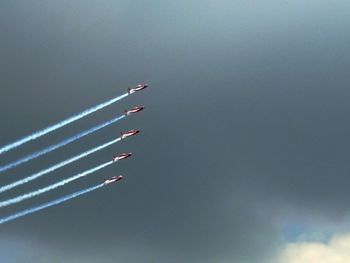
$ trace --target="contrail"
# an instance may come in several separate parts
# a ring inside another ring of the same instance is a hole
[[[0,202],[0,207],[3,207],[8,206],[12,204],[17,203],[36,196],[55,189],[73,181],[88,175],[99,170],[104,168],[114,163],[113,159],[112,161],[107,162],[95,167],[80,173],[76,175],[66,179],[60,181],[56,183],[40,189],[21,195],[14,198],[3,201]]]
[[[78,114],[61,121],[53,125],[22,138],[12,143],[6,145],[0,148],[0,154],[2,154],[32,140],[36,139],[42,136],[60,128],[71,123],[80,119],[86,116],[104,108],[126,97],[132,93],[128,92],[124,94],[109,100],[105,102],[88,109]]]
[[[7,223],[5,222],[11,221],[23,216],[34,213],[36,212],[52,206],[57,205],[64,202],[77,197],[84,194],[94,191],[104,186],[106,184],[102,183],[92,187],[88,188],[82,190],[65,196],[55,200],[46,203],[42,205],[30,208],[19,212],[9,216],[1,218],[0,220],[0,224]]]
[[[46,169],[40,171],[34,174],[4,186],[0,187],[0,193],[4,192],[11,189],[34,180],[44,175],[54,171],[62,167],[78,160],[91,154],[101,150],[118,142],[121,140],[121,137],[118,138],[110,141],[91,149],[73,157],[54,165]]]
[[[62,147],[79,139],[112,124],[126,117],[125,113],[108,121],[81,132],[75,135],[53,145],[47,147],[47,148],[37,151],[22,158],[18,160],[8,164],[0,167],[0,173],[6,171],[19,165],[41,156]]]

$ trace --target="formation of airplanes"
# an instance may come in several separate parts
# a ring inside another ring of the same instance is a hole
[[[139,84],[135,86],[127,89],[127,93],[104,102],[46,128],[33,133],[10,144],[0,147],[0,154],[4,153],[10,150],[18,147],[25,143],[38,138],[53,131],[63,127],[68,124],[83,118],[108,106],[120,100],[128,95],[147,88],[149,84]],[[28,182],[48,173],[52,172],[64,166],[103,149],[131,136],[138,134],[141,130],[132,129],[132,130],[121,132],[119,137],[90,149],[83,152],[78,155],[59,163],[39,172],[4,186],[0,186],[0,193],[1,193]],[[24,200],[55,189],[89,174],[96,172],[116,162],[129,158],[133,154],[130,152],[125,152],[112,157],[112,160],[101,164],[71,177],[63,179],[53,184],[18,196],[4,201],[0,201],[0,207],[4,207],[10,205],[21,202]],[[45,203],[35,207],[31,207],[4,217],[0,217],[0,224],[17,219],[23,216],[28,215],[52,206],[60,204],[69,200],[98,189],[102,187],[123,180],[123,175],[114,176],[101,182],[97,185],[82,189],[76,192]],[[124,114],[107,122],[80,132],[72,138],[76,140],[86,135],[103,128],[125,117],[143,110],[145,106],[136,106],[132,108],[124,110]],[[66,142],[72,142],[71,138],[44,149],[39,153],[46,154],[57,146],[62,147],[66,145]],[[15,161],[9,164],[9,169],[15,167],[23,162]],[[37,158],[37,151],[28,156],[30,157]],[[0,172],[4,171],[0,167]]]
[[[144,89],[148,87],[148,85],[146,84],[139,84],[132,88],[128,88],[128,94],[131,94]],[[123,139],[127,138],[127,137],[135,135],[139,133],[141,131],[133,129],[126,132],[121,132],[120,138]],[[125,111],[124,110],[125,116],[142,111],[144,108],[144,106],[137,106]],[[131,153],[122,153],[116,156],[113,156],[112,160],[114,162],[125,159],[131,156],[133,154]],[[109,179],[104,180],[104,185],[106,185],[112,183],[117,182],[123,179],[123,178],[122,174],[118,176],[114,176]]]

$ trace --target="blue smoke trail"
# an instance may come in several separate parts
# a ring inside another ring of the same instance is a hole
[[[34,180],[44,175],[54,171],[62,167],[80,159],[89,155],[105,148],[120,141],[121,140],[120,136],[119,138],[112,140],[101,145],[91,149],[73,157],[54,165],[46,169],[40,171],[32,175],[19,180],[4,186],[0,187],[0,193],[4,192],[11,189]]]
[[[78,114],[68,118],[44,129],[36,132],[32,134],[0,148],[0,154],[2,154],[32,140],[36,139],[42,136],[60,128],[64,126],[82,118],[103,108],[108,106],[128,96],[130,94],[126,93],[110,100],[108,101],[100,104],[86,110]]]
[[[42,150],[37,151],[22,158],[18,160],[8,164],[0,167],[0,173],[6,171],[19,165],[41,156],[55,150],[75,141],[81,138],[99,130],[120,120],[126,117],[124,116],[126,115],[121,115],[106,122],[79,133],[75,135],[56,144],[50,146]]]
[[[0,207],[3,207],[8,206],[12,204],[17,203],[44,193],[55,189],[71,182],[78,179],[104,168],[114,163],[114,161],[110,161],[80,173],[76,175],[66,179],[60,181],[54,184],[48,186],[28,193],[3,201],[0,202]]]
[[[104,186],[104,183],[91,187],[82,190],[65,196],[55,200],[51,201],[39,206],[27,209],[9,216],[1,218],[0,220],[0,224],[6,223],[6,222],[14,220],[18,218],[47,208],[64,202],[77,197],[84,194],[94,191]]]

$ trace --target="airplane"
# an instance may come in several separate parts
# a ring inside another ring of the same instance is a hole
[[[144,108],[144,106],[137,106],[132,108],[128,110],[126,110],[124,111],[126,116],[130,115],[130,114],[138,112],[143,110]]]
[[[139,133],[141,131],[137,130],[133,130],[135,129],[125,132],[121,132],[121,134],[120,138],[123,139],[127,138],[127,137],[135,135]]]
[[[112,158],[113,162],[119,161],[120,160],[125,159],[131,156],[133,154],[131,153],[122,153],[122,154],[115,156]]]
[[[139,91],[148,87],[148,84],[139,84],[137,85],[133,88],[128,88],[128,93],[131,94],[137,91]]]
[[[121,176],[114,176],[109,179],[106,179],[103,184],[105,185],[115,182],[119,181],[123,179],[123,176],[119,175]]]

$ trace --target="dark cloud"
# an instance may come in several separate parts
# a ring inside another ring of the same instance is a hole
[[[1,211],[1,216],[49,200],[119,174],[125,175],[126,180],[118,185],[108,187],[73,201],[2,226],[0,252],[6,261],[49,262],[116,262],[238,262],[251,263],[268,261],[279,247],[281,240],[281,218],[300,217],[323,218],[332,222],[348,211],[349,144],[347,139],[350,129],[347,118],[349,90],[348,17],[345,10],[350,7],[346,1],[336,1],[331,5],[326,1],[270,1],[259,3],[252,1],[146,1],[140,2],[114,1],[31,1],[24,3],[4,1],[0,4],[1,27],[0,60],[1,77],[0,102],[1,134],[0,143],[4,144],[104,100],[122,93],[127,86],[149,81],[150,89],[126,99],[118,104],[3,156],[1,164],[113,117],[125,108],[140,104],[147,106],[145,111],[91,136],[2,176],[2,182],[9,182],[115,137],[120,131],[135,128],[142,129],[142,134],[96,154],[29,185],[8,193],[4,198],[44,185],[102,162],[117,152],[134,151],[135,157],[59,190]]]

